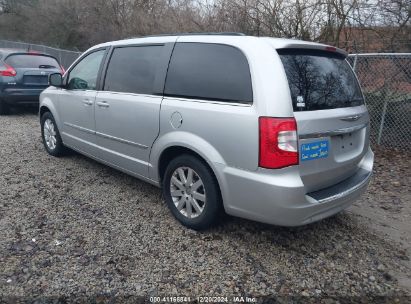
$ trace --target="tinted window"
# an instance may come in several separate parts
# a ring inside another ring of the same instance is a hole
[[[351,68],[344,58],[329,52],[302,50],[284,49],[286,50],[278,50],[287,76],[290,88],[294,111],[304,111],[330,109],[357,106],[363,104],[363,97],[359,85]]]
[[[97,84],[98,74],[102,60],[104,56],[105,50],[99,50],[88,55],[81,60],[69,73],[68,86],[69,89],[94,90],[96,89]]]
[[[24,55],[26,54],[20,54],[18,55],[12,55],[6,58],[5,62],[14,68],[56,68],[60,68],[59,64],[55,58],[46,56],[30,54]]]
[[[145,94],[152,94],[157,65],[162,47],[162,46],[136,46],[132,47],[126,47],[116,48],[113,52],[108,67],[105,81],[104,90],[109,91],[134,93]]]
[[[252,88],[249,68],[247,60],[240,50],[230,46],[215,44],[191,43],[177,43],[173,52],[168,72],[165,88],[165,94],[171,96],[226,101],[241,102],[248,103],[252,102]]]

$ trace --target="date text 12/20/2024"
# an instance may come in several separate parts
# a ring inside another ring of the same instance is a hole
[[[257,299],[253,297],[239,296],[228,297],[224,296],[200,296],[196,297],[174,296],[160,296],[156,297],[150,297],[150,303],[186,303],[194,301],[198,303],[252,303],[256,303]]]

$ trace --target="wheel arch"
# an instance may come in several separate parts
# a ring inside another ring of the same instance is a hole
[[[44,113],[48,112],[52,112],[51,111],[46,105],[42,105],[39,110],[39,115],[40,119],[42,117]]]
[[[163,150],[159,157],[157,170],[159,179],[159,185],[162,186],[162,182],[167,166],[172,160],[180,155],[188,154],[193,156],[206,166],[209,170],[216,183],[217,191],[221,201],[221,207],[225,211],[225,206],[224,199],[225,195],[223,185],[221,178],[213,163],[210,163],[202,154],[197,152],[195,148],[193,149],[183,145],[173,145],[168,147]]]
[[[186,147],[180,146],[170,146],[164,150],[160,156],[158,163],[158,175],[161,183],[162,180],[164,176],[167,166],[173,159],[180,155],[186,154],[191,155],[195,157],[205,164],[212,172],[215,175],[211,167],[207,162],[201,155],[194,151]]]
[[[46,97],[45,98],[41,98],[41,100],[39,110],[39,119],[41,119],[42,115],[46,112],[50,112],[53,116],[58,128],[61,129],[60,117],[59,116],[56,108],[54,104],[50,98]]]
[[[169,133],[159,138],[154,144],[151,150],[150,157],[150,162],[152,166],[150,168],[150,178],[161,182],[167,164],[175,157],[184,153],[192,155],[203,161],[208,166],[220,185],[219,177],[216,168],[216,164],[225,164],[223,157],[221,155],[210,143],[198,136],[187,132],[178,131],[176,132]]]

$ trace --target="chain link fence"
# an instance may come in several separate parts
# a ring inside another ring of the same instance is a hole
[[[410,148],[411,144],[411,53],[370,53],[366,54],[351,54],[348,59],[357,75],[362,88],[370,115],[371,123],[371,142],[375,145],[380,145],[388,147]]]
[[[74,61],[76,59],[80,56],[81,52],[72,51],[60,49],[42,45],[32,44],[22,42],[18,42],[5,40],[0,40],[0,48],[5,48],[22,50],[27,51],[36,51],[46,53],[57,58],[64,68],[67,69]]]

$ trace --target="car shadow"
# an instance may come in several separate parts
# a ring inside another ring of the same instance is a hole
[[[30,106],[25,106],[11,107],[7,116],[13,116],[30,114],[31,115],[37,115],[39,110],[39,109],[38,105],[28,105]]]

